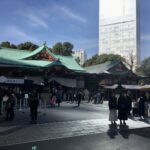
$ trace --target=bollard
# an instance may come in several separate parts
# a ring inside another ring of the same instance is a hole
[[[19,111],[22,111],[22,108],[21,103],[22,99],[20,97],[19,104]]]

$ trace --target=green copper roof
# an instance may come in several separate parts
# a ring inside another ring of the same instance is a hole
[[[55,55],[54,54],[55,58],[59,59],[61,63],[69,69],[74,70],[75,67],[77,69],[75,70],[80,70],[84,71],[84,69],[79,65],[78,64],[73,57],[69,56]]]
[[[88,73],[92,73],[99,74],[107,72],[107,71],[116,65],[120,63],[119,61],[108,61],[108,62],[100,64],[87,67],[85,67],[85,69]]]
[[[35,50],[34,51],[22,50],[7,48],[0,48],[0,64],[11,65],[19,65],[35,67],[48,67],[46,68],[56,65],[63,66],[71,70],[80,71],[85,71],[75,60],[72,56],[66,56],[56,55],[49,51],[45,44],[41,46]],[[50,55],[56,59],[56,61],[36,60],[30,60],[25,58],[29,58],[41,52],[43,50],[47,50],[47,51]],[[60,61],[57,61],[58,60]]]
[[[45,45],[43,45],[41,46],[35,50],[30,52],[31,53],[25,53],[27,54],[23,56],[22,59],[25,59],[35,55],[41,52],[42,50],[46,50],[51,56],[55,57],[53,53],[49,51],[47,46]]]
[[[25,58],[23,57],[31,53],[31,51],[23,50],[16,49],[6,48],[0,48],[0,57],[3,58],[17,60],[15,59],[20,59]]]

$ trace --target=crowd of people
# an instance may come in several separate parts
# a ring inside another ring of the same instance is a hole
[[[40,103],[45,103],[45,105],[49,105],[52,107],[58,106],[59,108],[62,101],[65,101],[69,103],[74,103],[79,107],[82,100],[85,100],[94,104],[103,104],[103,100],[108,100],[109,109],[110,111],[109,116],[109,120],[112,124],[116,124],[116,122],[119,118],[121,124],[126,124],[126,120],[127,120],[129,116],[137,116],[142,118],[143,119],[148,116],[148,112],[150,103],[150,99],[149,94],[144,95],[146,94],[141,93],[139,97],[136,99],[132,97],[132,93],[128,92],[122,91],[118,97],[115,92],[112,92],[111,96],[109,96],[105,97],[105,94],[99,90],[95,92],[93,90],[92,92],[87,90],[88,89],[80,89],[70,88],[64,89],[60,86],[57,87],[53,87],[44,93],[43,91],[35,88],[31,91],[21,90],[22,89],[17,90],[12,88],[0,88],[0,112],[4,111],[6,120],[13,120],[15,116],[14,112],[14,108],[17,108],[18,104],[21,106],[24,102],[26,102],[26,107],[30,107],[30,111],[31,123],[36,123],[37,121],[37,112],[38,106],[42,104]],[[27,101],[23,101],[22,102],[23,99]],[[3,103],[3,107],[2,109],[2,105]]]
[[[144,119],[150,115],[149,113],[150,113],[149,106],[150,108],[150,99],[149,94],[147,94],[141,93],[138,99],[136,100],[132,100],[131,93],[129,92],[125,92],[125,91],[119,94],[121,95],[119,95],[118,99],[113,91],[111,95],[109,98],[108,107],[109,105],[109,120],[111,123],[112,124],[116,124],[116,122],[119,118],[120,121],[120,125],[124,124],[124,125],[126,124],[126,120],[128,120],[128,117],[132,117],[137,116],[141,118],[142,119]]]
[[[39,104],[40,106],[40,101],[44,106],[44,104],[49,105],[52,107],[54,107],[57,105],[59,108],[62,101],[66,101],[72,103],[76,103],[78,108],[80,106],[81,100],[83,100],[85,97],[88,101],[89,97],[89,93],[87,90],[71,88],[72,89],[65,89],[65,91],[62,87],[58,86],[59,87],[53,87],[47,91],[45,93],[42,89],[41,92],[39,89],[35,88],[31,91],[25,90],[20,88],[16,90],[15,88],[10,88],[6,87],[0,88],[0,115],[1,113],[5,114],[5,120],[13,120],[15,116],[14,109],[20,107],[30,107],[30,111],[31,123],[36,123],[37,121],[37,111]]]

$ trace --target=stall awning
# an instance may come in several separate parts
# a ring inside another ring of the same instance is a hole
[[[72,79],[62,78],[54,77],[50,79],[49,78],[48,82],[55,81],[61,85],[68,87],[76,88],[77,86],[77,84],[76,79]]]
[[[130,90],[149,90],[150,92],[150,85],[126,85],[122,84],[121,86],[123,89]],[[116,85],[108,86],[103,85],[104,88],[107,89],[117,89],[119,85],[118,84],[114,84]]]

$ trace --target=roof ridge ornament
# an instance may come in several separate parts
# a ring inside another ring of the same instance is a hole
[[[43,45],[46,46],[46,40]]]

